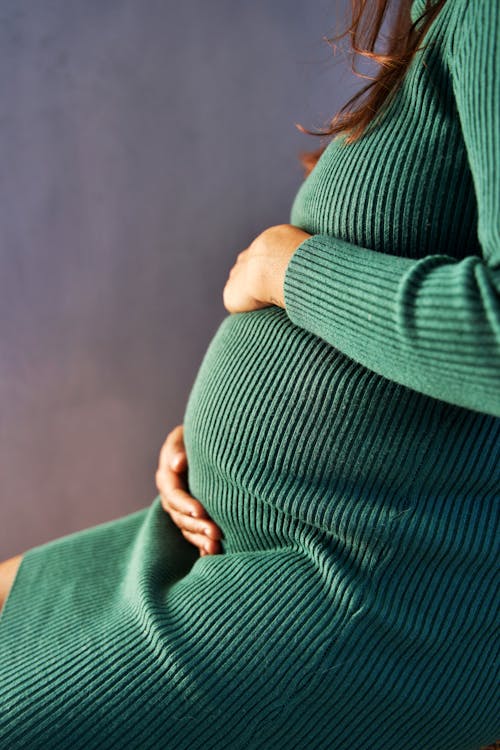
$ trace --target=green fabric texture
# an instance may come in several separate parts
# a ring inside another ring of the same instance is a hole
[[[401,86],[365,136],[353,145],[335,138],[296,194],[289,221],[313,234],[294,253],[285,275],[285,306],[227,315],[213,334],[190,392],[184,417],[188,488],[224,531],[223,554],[200,558],[162,509],[158,495],[139,512],[50,542],[27,551],[0,619],[0,747],[10,750],[125,748],[180,750],[326,750],[359,747],[381,750],[474,750],[500,738],[498,667],[498,516],[500,492],[500,11],[497,0],[448,0],[432,25]],[[425,4],[418,0],[411,6],[414,20]]]
[[[429,85],[430,71],[417,65],[375,131],[344,154],[340,144],[327,150],[311,179],[303,185],[294,203],[291,220],[314,233],[293,255],[285,277],[285,304],[291,321],[317,334],[352,358],[385,377],[439,399],[500,417],[500,106],[498,3],[476,1],[468,3],[456,2],[443,11],[443,17],[453,15],[457,30],[436,28],[430,36],[437,46],[427,54],[427,64],[432,66],[432,89]],[[353,173],[348,185],[344,177],[350,166]],[[330,204],[325,208],[325,190]]]

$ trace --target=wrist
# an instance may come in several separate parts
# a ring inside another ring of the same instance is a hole
[[[284,308],[284,278],[287,263],[283,257],[268,257],[262,256],[260,266],[258,295],[259,300],[268,305],[275,305]]]

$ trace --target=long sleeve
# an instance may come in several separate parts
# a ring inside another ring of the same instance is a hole
[[[464,5],[462,21],[455,39],[450,64],[454,97],[474,185],[478,210],[477,234],[482,255],[462,253],[462,260],[440,252],[416,259],[392,255],[359,246],[327,234],[315,234],[300,245],[288,264],[284,284],[285,308],[292,322],[316,334],[357,362],[385,377],[422,393],[467,408],[500,417],[500,5],[493,0],[476,0]]]

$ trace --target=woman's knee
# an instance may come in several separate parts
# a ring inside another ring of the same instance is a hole
[[[22,560],[22,555],[18,555],[3,561],[5,562],[0,563],[0,610],[1,610],[6,600],[11,588]]]

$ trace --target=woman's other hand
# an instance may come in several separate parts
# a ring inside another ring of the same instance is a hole
[[[238,254],[236,262],[231,269],[223,291],[223,300],[225,308],[231,313],[256,310],[273,304],[285,309],[284,294],[284,281],[286,269],[291,258],[299,246],[312,235],[291,224],[282,224],[267,228],[254,239],[250,246]]]
[[[178,425],[168,435],[160,451],[158,468],[155,477],[156,485],[160,495],[163,509],[167,512],[187,540],[199,548],[201,557],[208,554],[216,554],[222,551],[220,540],[223,534],[218,526],[211,520],[200,502],[188,493],[185,475],[187,468],[187,459],[183,436],[183,425]]]

